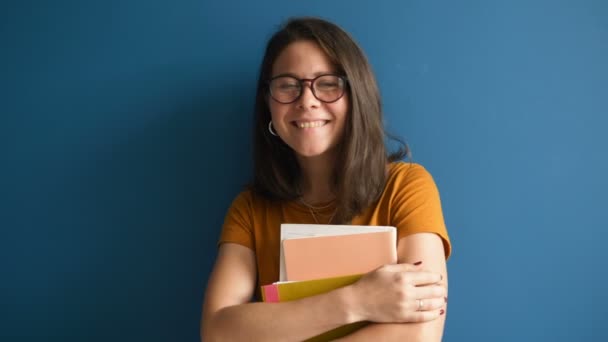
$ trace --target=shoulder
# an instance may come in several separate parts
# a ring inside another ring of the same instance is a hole
[[[388,171],[387,184],[401,183],[409,183],[413,182],[420,183],[425,183],[429,182],[434,184],[433,178],[429,171],[423,166],[419,164],[415,163],[397,162],[393,162],[388,165]]]
[[[253,191],[246,189],[239,193],[234,197],[230,206],[227,214],[227,218],[236,216],[242,219],[250,219],[255,207]]]
[[[254,189],[248,186],[237,194],[234,199],[233,202],[245,205],[259,205],[265,203],[267,200],[262,196],[254,191]]]
[[[232,210],[237,210],[242,212],[246,212],[253,213],[263,209],[271,204],[269,200],[258,194],[254,190],[250,188],[246,188],[236,195],[233,200],[231,206]]]
[[[385,196],[391,197],[396,196],[404,199],[408,198],[412,200],[416,199],[423,200],[431,196],[438,196],[438,190],[435,182],[430,172],[424,166],[415,163],[395,162],[388,165],[388,175],[384,190]]]
[[[233,200],[233,205],[237,204],[240,205],[250,205],[254,202],[253,201],[254,194],[252,190],[247,188],[238,193]]]

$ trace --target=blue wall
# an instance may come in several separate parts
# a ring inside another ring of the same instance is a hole
[[[608,341],[607,264],[602,248],[608,236],[607,218],[608,162],[602,153],[608,145],[608,4],[603,1],[372,1],[356,4],[352,1],[213,1],[55,1],[3,2],[0,8],[0,294],[0,334],[3,341],[127,341],[197,341],[202,293],[216,253],[215,244],[227,205],[247,180],[251,163],[248,155],[254,82],[266,39],[283,19],[293,15],[320,15],[333,20],[352,33],[366,51],[377,74],[384,99],[387,127],[409,140],[415,160],[432,171],[441,192],[447,224],[455,249],[450,261],[450,301],[445,341]]]

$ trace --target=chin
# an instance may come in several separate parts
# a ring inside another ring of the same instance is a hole
[[[322,156],[323,154],[322,152],[318,153],[302,153],[296,152],[299,157],[306,158],[312,158]]]
[[[331,149],[329,148],[325,148],[321,149],[315,149],[301,150],[303,149],[298,150],[294,149],[294,152],[300,157],[305,158],[309,158],[320,157],[329,153]]]

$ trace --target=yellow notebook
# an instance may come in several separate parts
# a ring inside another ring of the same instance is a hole
[[[262,298],[264,302],[282,302],[294,300],[311,296],[327,292],[353,283],[360,279],[363,274],[345,276],[292,282],[279,282],[261,287]],[[347,335],[355,331],[368,324],[369,322],[362,321],[342,326],[318,335],[306,341],[313,342],[330,341]]]

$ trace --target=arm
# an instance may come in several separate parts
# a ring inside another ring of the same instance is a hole
[[[386,341],[441,341],[445,320],[445,314],[439,314],[437,319],[418,323],[402,323],[372,324],[357,331],[340,340],[347,342],[379,340]],[[447,270],[443,244],[440,238],[436,234],[430,233],[417,233],[405,237],[399,240],[398,245],[398,255],[399,263],[411,263],[419,260],[423,260],[422,268],[428,271],[440,273],[444,279],[438,284],[445,286],[447,297]],[[441,308],[446,311],[447,300]],[[440,303],[434,303],[436,308]],[[442,309],[435,309],[438,311]]]
[[[205,297],[201,327],[201,337],[203,341],[239,341],[243,340],[262,341],[289,340],[300,341],[353,321],[353,317],[346,311],[346,293],[339,289],[328,293],[299,300],[281,303],[249,303],[256,287],[256,268],[254,251],[238,244],[226,243],[221,245],[215,266],[209,280]]]

